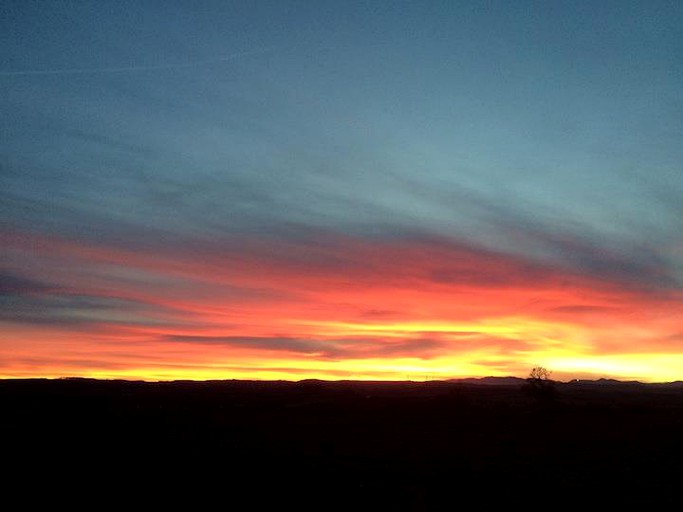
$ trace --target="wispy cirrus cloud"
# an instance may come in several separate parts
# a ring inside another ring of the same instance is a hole
[[[649,346],[673,352],[680,327],[681,295],[672,288],[636,286],[612,275],[596,276],[430,236],[359,237],[331,232],[309,231],[287,239],[253,236],[228,240],[199,240],[191,244],[167,243],[141,252],[113,245],[25,233],[4,234],[8,272],[3,289],[4,308],[1,321],[19,324],[34,339],[48,326],[73,335],[83,345],[70,360],[87,360],[82,351],[125,350],[127,364],[148,367],[156,354],[164,375],[172,374],[176,358],[224,367],[227,360],[242,361],[244,368],[274,366],[278,359],[303,369],[315,364],[330,371],[338,364],[358,368],[349,374],[375,371],[367,365],[385,364],[385,372],[466,372],[469,363],[494,372],[521,371],[508,365],[541,360],[565,361],[574,357],[603,357],[612,354],[647,354]]]

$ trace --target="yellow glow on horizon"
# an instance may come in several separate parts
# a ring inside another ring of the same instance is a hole
[[[312,378],[324,380],[436,380],[465,377],[508,376],[526,377],[531,368],[538,365],[546,366],[559,379],[600,377],[657,382],[677,380],[683,375],[683,354],[600,353],[591,341],[596,334],[611,339],[622,339],[624,329],[589,330],[581,325],[522,316],[479,319],[474,322],[421,321],[372,323],[306,320],[289,320],[290,333],[322,343],[358,338],[381,348],[401,341],[416,342],[425,334],[438,342],[435,349],[403,354],[397,352],[382,357],[371,351],[361,358],[349,354],[334,358],[321,354],[230,345],[205,345],[188,342],[156,343],[152,341],[155,332],[153,328],[86,340],[74,338],[72,333],[53,331],[48,336],[32,329],[21,327],[7,331],[7,339],[17,337],[21,342],[21,351],[14,350],[20,362],[0,366],[0,378],[46,378],[81,377],[154,381],[247,379],[260,380],[298,380]],[[640,337],[649,333],[647,326],[642,326]],[[47,365],[33,355],[40,351]],[[90,361],[87,367],[78,362]]]
[[[373,359],[334,361],[279,360],[266,364],[247,363],[237,369],[232,362],[208,364],[177,364],[132,366],[128,368],[107,370],[103,369],[63,368],[41,373],[40,378],[55,379],[69,377],[154,381],[193,380],[197,381],[241,379],[248,380],[281,380],[296,381],[304,379],[339,380],[365,380],[400,381],[445,380],[453,378],[496,376],[507,376],[526,377],[533,366],[542,365],[549,369],[557,380],[570,380],[574,378],[611,378],[623,380],[638,380],[642,382],[669,382],[681,379],[681,369],[683,365],[683,355],[635,354],[623,354],[615,356],[599,356],[574,357],[566,355],[527,354],[515,364],[517,371],[502,370],[496,367],[501,357],[494,355],[481,353],[464,358],[454,357],[438,358],[427,360],[416,358],[402,358],[389,360]],[[36,378],[35,372],[29,368],[6,369],[0,372],[1,379]]]
[[[301,354],[224,346],[195,345],[191,343],[151,344],[138,340],[135,345],[140,351],[141,359],[131,358],[125,343],[106,343],[93,350],[78,350],[79,344],[58,338],[54,340],[51,368],[41,368],[40,375],[47,378],[74,376],[111,379],[160,380],[218,380],[225,379],[298,380],[308,378],[328,380],[414,380],[511,375],[525,378],[530,368],[542,362],[544,366],[564,372],[587,372],[632,375],[633,371],[617,365],[612,368],[596,363],[597,359],[589,355],[584,333],[572,325],[523,317],[486,318],[478,322],[399,322],[381,323],[298,321],[314,329],[312,334],[319,340],[354,337],[377,338],[378,347],[387,339],[413,339],[415,335],[426,332],[439,334],[442,345],[436,354],[421,357],[396,355],[384,357],[344,358],[336,360],[313,354]],[[478,346],[477,336],[491,337],[518,343],[523,340],[519,349],[503,354],[498,346]],[[34,377],[37,372],[34,366],[0,369],[0,378]],[[92,359],[91,368],[76,367],[70,360]],[[466,347],[459,345],[463,334],[471,333],[474,341]],[[97,356],[104,347],[108,352]],[[30,356],[30,343],[25,354]],[[150,351],[156,355],[152,359],[148,355]]]
[[[669,382],[683,379],[683,354],[615,354],[613,355],[595,355],[583,358],[569,357],[547,358],[547,366],[558,373],[570,375],[587,374],[624,380],[638,380],[644,382]]]

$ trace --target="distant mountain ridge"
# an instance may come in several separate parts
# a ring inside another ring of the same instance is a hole
[[[567,381],[553,381],[559,385],[588,385],[611,386],[660,386],[683,387],[683,381],[679,380],[675,381],[667,382],[648,383],[634,380],[620,380],[609,378],[600,378],[595,380],[587,379],[575,379]],[[518,386],[524,384],[527,379],[516,377],[502,377],[488,376],[477,378],[458,378],[448,379],[447,382],[468,384],[492,386]]]
[[[225,379],[195,380],[182,379],[163,381],[147,381],[136,379],[103,379],[88,377],[69,376],[57,378],[12,378],[0,379],[0,381],[16,382],[23,381],[29,382],[50,381],[66,381],[86,383],[119,383],[142,384],[160,384],[167,383],[179,385],[184,384],[202,384],[207,385],[225,383],[264,385],[269,383],[306,385],[311,386],[323,386],[327,384],[360,383],[390,385],[419,384],[423,381],[365,381],[345,380],[303,379],[298,381],[278,380]],[[621,380],[610,378],[600,378],[596,379],[574,379],[567,381],[563,381],[551,379],[557,386],[598,386],[602,387],[637,386],[683,388],[683,380],[664,382],[643,382],[635,380]],[[504,387],[521,386],[527,382],[527,378],[523,378],[511,376],[486,376],[484,377],[471,377],[424,381],[431,384],[445,383],[484,386],[499,386]]]

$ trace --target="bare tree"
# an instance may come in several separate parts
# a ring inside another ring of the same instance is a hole
[[[550,378],[551,372],[547,369],[541,366],[537,366],[532,368],[526,383],[522,388],[525,393],[539,402],[539,403],[546,404],[553,402],[557,397],[557,392],[554,381]]]
[[[550,379],[551,372],[547,369],[541,366],[537,366],[532,369],[529,376],[527,380],[532,380],[549,381]]]

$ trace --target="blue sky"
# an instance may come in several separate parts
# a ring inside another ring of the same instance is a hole
[[[305,244],[323,232],[375,241],[435,238],[595,278],[604,278],[634,289],[680,292],[683,287],[683,47],[683,5],[679,2],[382,2],[18,2],[6,1],[0,19],[0,134],[0,215],[4,232],[61,238],[95,246],[167,255],[193,244],[232,246],[243,236],[269,239],[272,252],[281,244]],[[2,260],[11,279],[34,279],[25,252],[7,251]],[[36,265],[48,265],[41,254],[31,254]],[[330,259],[346,257],[331,250]]]

